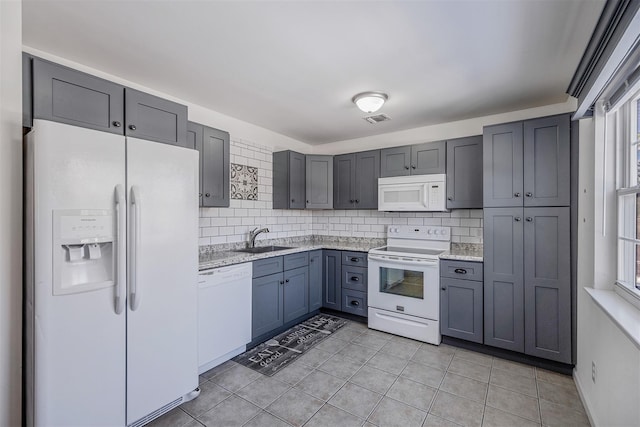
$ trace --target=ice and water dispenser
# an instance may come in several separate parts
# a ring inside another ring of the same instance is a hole
[[[115,254],[116,240],[113,211],[105,210],[55,210],[53,220],[53,295],[62,295],[89,291],[113,286],[115,278]]]

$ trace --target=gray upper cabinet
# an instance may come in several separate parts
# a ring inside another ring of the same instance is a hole
[[[333,193],[334,201],[334,209],[352,209],[354,202],[355,168],[355,154],[347,154],[343,155],[334,156],[334,189]]]
[[[552,116],[524,122],[524,206],[570,206],[570,142],[569,135],[570,119],[569,115]]]
[[[524,208],[524,280],[525,302],[525,354],[571,364],[571,294],[570,271],[570,226],[569,222],[570,208],[566,207]]]
[[[524,303],[523,264],[524,260],[523,247],[523,208],[500,208],[484,209],[484,343],[493,346],[520,352],[524,352]]]
[[[403,146],[401,147],[394,147],[381,150],[381,177],[404,176],[411,174],[411,146]]]
[[[378,209],[378,179],[380,176],[380,150],[373,150],[371,151],[356,153],[355,184],[354,193],[355,209]]]
[[[378,205],[378,179],[380,176],[380,149],[358,153],[334,156],[334,209],[377,209]]]
[[[200,169],[199,178],[199,199],[201,207],[228,207],[230,203],[230,137],[228,132],[215,129],[192,122],[188,122],[187,129],[187,139],[186,144],[187,148],[196,149],[200,155],[199,165]]]
[[[319,309],[322,305],[323,274],[323,268],[322,264],[323,260],[322,254],[323,250],[314,250],[309,253],[309,312]]]
[[[305,155],[297,152],[287,150],[273,153],[273,209],[304,209],[306,204],[305,190],[306,178],[306,166]]]
[[[23,127],[31,128],[33,123],[33,81],[32,77],[33,73],[32,66],[33,58],[28,54],[22,52],[22,97],[23,119]]]
[[[396,147],[381,150],[381,168],[380,177],[387,177],[426,174],[440,174],[445,173],[446,165],[445,161],[446,157],[446,141],[438,141],[408,146]]]
[[[35,57],[32,62],[33,72],[33,118],[38,119],[44,119],[97,130],[123,135],[125,122],[124,117],[124,100],[125,90],[123,86],[59,65]]]
[[[201,155],[202,197],[202,207],[229,207],[230,203],[230,137],[229,133],[221,130],[210,128],[205,126],[203,129],[203,135]]]
[[[483,133],[483,207],[498,207],[523,206],[523,122],[510,123],[485,127]]]
[[[199,163],[199,206],[203,206],[203,191],[202,193],[203,181],[202,166],[203,160],[202,158],[203,126],[193,122],[188,122],[187,127],[187,146],[198,151],[200,156]]]
[[[570,206],[570,118],[568,114],[485,127],[483,137],[483,198],[485,207],[534,206]]]
[[[446,167],[446,141],[439,141],[435,142],[430,142],[411,146],[411,175],[422,174],[441,174],[445,173]]]
[[[447,165],[446,169],[447,183],[447,209],[457,209],[462,208],[466,209],[483,207],[483,179],[482,148],[483,136],[475,136],[450,140],[446,142],[447,151],[446,160]]]
[[[126,87],[125,94],[126,124],[124,133],[128,136],[174,145],[187,147],[187,107],[177,103]]]
[[[333,156],[319,155],[306,155],[306,209],[333,209]]]

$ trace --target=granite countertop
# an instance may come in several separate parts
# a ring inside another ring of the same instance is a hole
[[[450,251],[445,252],[439,256],[440,259],[468,261],[483,262],[483,245],[479,244],[453,243],[452,242]]]
[[[244,243],[205,246],[200,248],[199,271],[235,264],[254,261],[260,259],[319,249],[329,249],[362,252],[367,252],[373,248],[385,245],[385,239],[378,239],[313,235],[299,237],[262,240],[258,241],[256,246],[265,246],[274,245],[292,247],[289,249],[257,254],[238,252],[233,251],[244,247]]]

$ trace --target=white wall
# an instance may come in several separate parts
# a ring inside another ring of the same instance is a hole
[[[21,374],[22,254],[22,148],[21,49],[21,2],[18,0],[0,1],[0,426],[19,426],[21,422]]]
[[[569,97],[565,103],[550,105],[511,112],[480,117],[464,120],[394,132],[378,135],[313,146],[313,154],[339,154],[395,146],[405,145],[477,135],[481,135],[484,126],[571,112],[576,110],[576,99]],[[383,123],[370,126],[385,126]]]
[[[636,426],[640,424],[640,351],[589,296],[583,287],[593,287],[601,289],[611,289],[615,273],[615,201],[612,171],[615,164],[615,153],[612,146],[604,147],[604,127],[591,118],[580,121],[578,260],[577,331],[577,361],[574,377],[592,420],[596,426]],[[596,382],[592,382],[592,362],[596,363]]]

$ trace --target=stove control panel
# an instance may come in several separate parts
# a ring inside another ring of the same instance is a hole
[[[400,226],[388,226],[387,231],[387,238],[398,239],[432,240],[449,241],[451,237],[450,227],[432,226],[409,226],[402,225]]]

